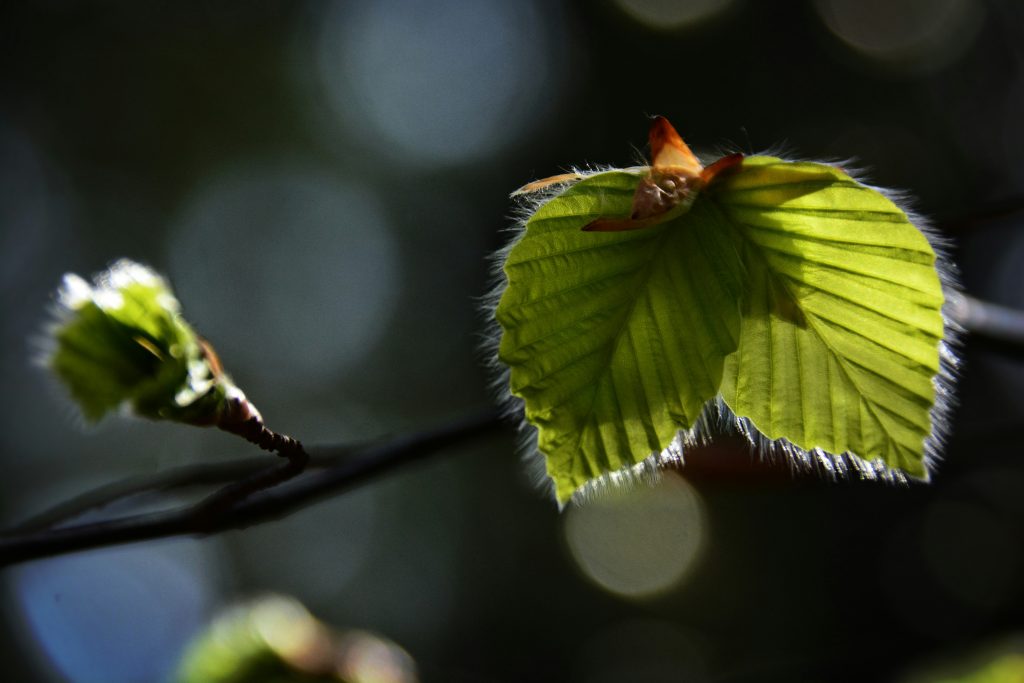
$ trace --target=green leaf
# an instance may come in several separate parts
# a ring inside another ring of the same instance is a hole
[[[944,324],[941,309],[944,299],[932,247],[903,211],[882,194],[831,166],[752,156],[735,172],[713,181],[682,214],[673,212],[652,227],[618,232],[587,232],[580,229],[597,218],[629,216],[633,195],[647,168],[592,173],[537,207],[502,264],[506,286],[494,314],[502,330],[497,358],[509,367],[509,392],[523,401],[526,420],[537,429],[537,446],[560,504],[596,482],[631,478],[678,454],[678,447],[702,435],[707,417],[724,402],[748,437],[760,446],[779,447],[802,461],[843,468],[851,464],[868,476],[893,468],[925,477],[928,455],[935,445],[934,406]]]
[[[727,406],[770,440],[784,439],[806,451],[818,450],[835,455],[846,453],[921,477],[926,476],[925,443],[932,431],[930,411],[935,399],[933,380],[940,368],[939,345],[944,335],[943,292],[935,266],[935,254],[927,239],[891,200],[834,168],[820,164],[794,163],[764,157],[745,160],[743,171],[715,188],[708,199],[720,206],[741,237],[749,287],[738,348],[728,359],[721,394]]]
[[[179,303],[163,279],[145,266],[123,259],[95,277],[92,284],[73,274],[67,275],[57,297],[56,320],[49,330],[51,340],[45,363],[67,387],[86,420],[94,422],[123,405],[141,417],[210,425],[219,419],[228,395],[241,395],[210,357],[210,351],[181,316]]]
[[[524,400],[527,419],[539,429],[538,448],[547,456],[547,469],[561,503],[594,478],[633,467],[667,447],[679,430],[693,427],[707,401],[717,394],[726,356],[735,349],[739,333],[743,267],[722,213],[711,202],[698,202],[688,214],[644,230],[601,233],[580,232],[581,227],[600,216],[629,214],[631,198],[642,175],[629,172],[609,172],[589,176],[542,206],[527,222],[525,234],[509,253],[504,268],[508,283],[495,315],[503,330],[498,357],[510,367],[510,392]]]

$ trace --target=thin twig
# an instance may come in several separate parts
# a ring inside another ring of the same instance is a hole
[[[309,458],[300,441],[268,429],[259,415],[250,413],[245,418],[236,421],[228,420],[222,420],[218,425],[221,429],[241,436],[251,443],[266,451],[276,452],[280,456],[291,461],[301,468],[300,463],[304,464]],[[248,401],[244,401],[244,405],[249,406]]]
[[[219,514],[234,504],[260,491],[283,483],[302,473],[309,460],[309,456],[300,441],[289,436],[277,433],[266,426],[258,409],[239,391],[235,396],[228,398],[216,424],[221,429],[240,436],[263,450],[274,452],[288,461],[282,465],[267,467],[226,485],[190,508],[190,514],[195,517],[197,525],[212,525]],[[213,354],[212,347],[206,344],[205,349],[208,354]]]
[[[265,470],[276,468],[276,464],[269,467],[267,457],[252,457],[221,463],[208,463],[185,465],[150,474],[133,476],[103,485],[67,500],[10,527],[5,534],[19,534],[42,530],[63,524],[92,511],[97,511],[115,503],[134,496],[155,495],[191,488],[209,487],[219,484],[231,483]],[[309,447],[310,458],[306,469],[321,469],[336,465],[342,460],[367,447],[366,443],[357,445]]]
[[[224,486],[201,500],[190,508],[190,512],[196,519],[197,528],[216,525],[218,516],[223,512],[231,509],[233,505],[256,493],[284,483],[300,474],[308,460],[308,455],[305,459],[291,458],[282,463],[265,468]]]
[[[267,460],[264,456],[221,463],[186,465],[162,471],[152,475],[137,475],[104,485],[78,495],[14,525],[7,530],[5,534],[21,534],[42,530],[59,525],[89,512],[100,510],[114,503],[133,496],[164,493],[187,488],[209,486],[235,481],[267,467]]]
[[[468,441],[498,428],[502,423],[497,413],[491,411],[429,431],[395,438],[367,448],[336,464],[318,471],[307,472],[289,482],[239,498],[232,496],[215,500],[216,514],[212,514],[209,497],[198,503],[166,511],[133,515],[102,521],[24,533],[8,533],[0,536],[0,566],[92,548],[179,535],[208,535],[231,529],[241,529],[262,521],[281,518],[311,504],[332,493],[361,483],[375,476],[422,459],[447,447]],[[266,469],[249,476],[270,476]]]
[[[983,335],[996,340],[1016,344],[1024,344],[1024,311],[1019,310],[980,300],[964,293],[950,297],[948,310],[956,322],[972,333]]]

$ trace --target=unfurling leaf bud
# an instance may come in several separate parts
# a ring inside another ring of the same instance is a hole
[[[92,284],[74,274],[66,274],[56,297],[55,320],[49,327],[44,362],[67,387],[86,420],[95,423],[112,410],[119,409],[138,416],[201,425],[221,424],[228,412],[237,411],[237,404],[249,402],[223,371],[211,347],[182,319],[179,303],[165,280],[151,269],[124,258],[94,277]]]

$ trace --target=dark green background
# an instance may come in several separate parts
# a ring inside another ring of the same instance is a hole
[[[6,3],[0,11],[0,130],[3,134],[2,281],[3,416],[0,425],[0,505],[6,522],[102,482],[180,464],[244,456],[248,450],[228,437],[179,427],[114,421],[83,433],[29,356],[53,288],[64,271],[91,273],[123,255],[174,274],[175,233],[191,198],[224,168],[315,168],[322,177],[358,180],[373,190],[391,231],[394,287],[388,310],[353,323],[380,327],[371,349],[308,390],[259,345],[280,327],[318,347],[344,320],[296,331],[289,305],[262,315],[260,324],[220,326],[197,286],[175,279],[187,314],[221,348],[224,362],[274,427],[312,442],[340,442],[423,427],[491,403],[477,345],[485,323],[476,299],[487,290],[487,257],[507,239],[510,189],[584,162],[632,165],[646,133],[646,114],[665,114],[698,151],[733,146],[752,153],[780,144],[796,157],[856,160],[876,183],[910,191],[918,209],[952,239],[968,292],[1024,308],[1024,225],[1019,210],[1024,192],[1024,13],[1014,0],[968,2],[981,22],[962,49],[939,43],[929,55],[899,63],[869,60],[829,31],[814,3],[735,1],[719,16],[681,30],[653,31],[608,2],[542,3],[552,81],[520,135],[465,164],[411,163],[369,127],[330,108],[310,56],[325,9],[315,2]],[[939,656],[958,656],[1024,632],[1024,468],[1019,437],[1024,418],[1024,353],[983,339],[967,339],[953,434],[934,483],[900,488],[861,482],[829,483],[756,462],[732,440],[693,456],[683,473],[704,499],[709,521],[708,546],[689,580],[665,597],[636,603],[611,596],[582,578],[565,549],[556,506],[530,486],[507,431],[266,527],[205,540],[153,543],[206,587],[205,611],[263,590],[290,593],[335,626],[374,629],[408,647],[428,681],[889,681]],[[0,659],[7,680],[60,680],[23,620],[19,593],[26,580],[54,571],[52,603],[94,585],[52,560],[5,571],[8,589]],[[250,301],[253,284],[211,273],[219,299]],[[374,292],[340,288],[330,272],[316,272],[312,283],[356,303]],[[172,586],[142,586],[158,611],[175,600]],[[343,538],[363,557],[334,585],[331,580],[348,554]],[[458,96],[458,76],[430,87]],[[109,658],[133,650],[131,639],[112,644]],[[131,603],[100,621],[131,620]],[[258,232],[239,249],[254,254],[262,249]],[[279,269],[303,274],[304,263],[284,259]],[[868,1],[859,10],[871,23],[879,7]],[[491,36],[466,38],[486,50]]]

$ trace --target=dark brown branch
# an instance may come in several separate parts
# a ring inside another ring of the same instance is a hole
[[[223,430],[240,436],[263,450],[275,452],[280,456],[294,462],[304,462],[309,459],[301,443],[291,437],[279,434],[267,428],[259,415],[247,400],[236,400],[229,401],[229,408],[217,426]],[[246,411],[241,415],[237,415],[241,411]]]
[[[289,482],[239,498],[232,493],[222,493],[236,485],[230,485],[196,504],[167,511],[134,515],[103,521],[22,533],[8,533],[0,536],[0,566],[92,548],[179,535],[208,535],[231,529],[242,529],[257,523],[286,516],[334,492],[357,485],[377,475],[417,461],[450,446],[468,441],[498,428],[502,422],[496,412],[487,412],[434,430],[396,438],[363,449],[336,464],[317,471],[306,472]],[[296,466],[290,462],[250,473],[249,477],[278,478],[281,469]]]
[[[256,471],[221,488],[189,509],[190,513],[197,521],[197,525],[211,524],[219,514],[231,508],[233,504],[244,499],[257,492],[283,483],[302,473],[310,458],[300,441],[267,428],[259,412],[252,403],[240,393],[236,396],[227,399],[224,410],[220,412],[216,425],[221,429],[240,436],[263,450],[274,452],[288,461],[282,465],[269,467]],[[207,344],[205,348],[207,353],[213,355],[212,347]]]
[[[264,459],[250,459],[223,464],[187,466],[149,477],[134,478],[96,489],[34,517],[0,535],[0,567],[12,563],[89,548],[177,535],[202,535],[249,526],[260,521],[282,517],[333,492],[476,435],[500,424],[495,413],[488,414],[430,432],[397,438],[375,446],[347,450],[351,457],[338,457],[344,447],[314,449],[313,466],[318,469],[290,484],[283,483],[300,474],[309,457],[297,441],[271,433],[259,422],[246,420],[234,431],[266,450],[276,450],[289,461],[267,467]],[[231,482],[195,504],[166,511],[129,516],[94,523],[54,528],[82,514],[136,494],[164,492],[180,488],[217,484]],[[951,302],[951,314],[968,332],[1023,343],[1024,339],[1024,314],[961,295]]]
[[[312,460],[299,442],[266,429],[256,410],[245,400],[219,426],[287,459],[285,463],[267,466],[264,459],[250,459],[223,464],[187,466],[148,477],[134,478],[102,487],[54,507],[0,534],[0,566],[84,549],[178,535],[203,535],[246,526],[287,515],[325,496],[497,427],[500,421],[495,413],[489,413],[433,431],[404,437],[356,450],[350,458],[340,458],[335,447],[332,453],[314,453]],[[950,300],[950,313],[968,332],[1024,346],[1024,313],[1003,308],[961,294]],[[82,514],[134,495],[153,494],[189,487],[220,484],[230,482],[197,503],[165,511],[127,516],[93,523],[62,526]],[[1021,211],[1019,201],[995,208],[991,215],[975,217],[970,225]],[[302,473],[308,461],[320,471]]]
[[[240,459],[223,463],[199,464],[177,467],[159,472],[154,475],[143,475],[130,477],[104,485],[78,495],[14,525],[6,531],[6,535],[40,531],[64,523],[91,511],[100,510],[116,502],[135,496],[160,494],[188,488],[210,486],[232,482],[267,468],[268,464],[266,457]]]
[[[266,457],[252,457],[221,463],[205,463],[180,466],[155,473],[130,477],[95,488],[60,503],[9,528],[4,534],[20,534],[47,529],[70,521],[88,512],[100,510],[114,503],[134,496],[155,495],[186,489],[205,487],[234,482],[263,470],[272,469],[278,465],[269,465]],[[366,448],[366,443],[358,446],[330,446],[309,448],[310,456],[306,469],[321,469],[333,466],[358,451]]]

